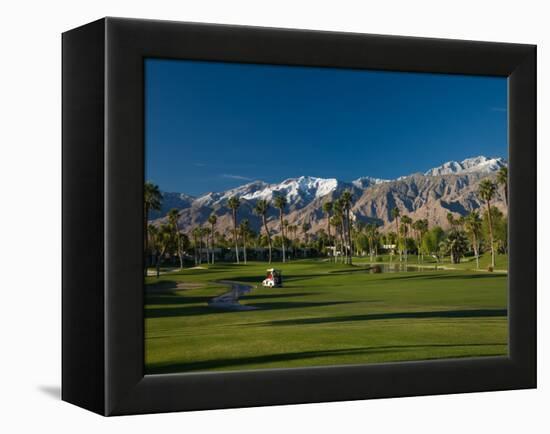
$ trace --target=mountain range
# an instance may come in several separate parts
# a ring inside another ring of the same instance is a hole
[[[310,176],[302,176],[271,184],[261,181],[254,181],[223,192],[212,192],[196,197],[177,192],[163,192],[162,210],[151,212],[149,218],[155,223],[165,222],[168,210],[176,207],[179,211],[179,227],[185,232],[190,232],[194,227],[206,224],[209,216],[213,213],[217,215],[216,230],[222,233],[231,231],[232,219],[226,200],[235,195],[241,199],[238,215],[239,220],[247,218],[255,231],[260,230],[261,220],[253,211],[256,202],[261,199],[271,200],[277,196],[285,196],[288,204],[285,210],[285,218],[290,224],[301,226],[305,221],[311,225],[311,233],[326,227],[327,221],[322,209],[323,202],[335,200],[345,189],[353,193],[352,219],[360,221],[377,223],[385,230],[392,229],[391,209],[398,207],[403,215],[409,215],[412,219],[427,218],[430,225],[448,226],[447,213],[451,212],[457,217],[484,206],[477,193],[479,182],[486,177],[495,178],[497,170],[508,165],[504,159],[480,156],[459,161],[450,161],[422,173],[416,173],[394,179],[381,179],[365,176],[349,182],[331,178],[321,178]],[[268,216],[268,227],[279,233],[278,209],[271,207]],[[506,213],[503,193],[499,188],[493,204]]]

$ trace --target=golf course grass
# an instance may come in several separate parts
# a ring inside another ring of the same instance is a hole
[[[470,357],[500,356],[507,354],[507,274],[465,270],[423,270],[406,272],[371,274],[362,266],[351,266],[319,260],[300,260],[295,262],[273,264],[283,272],[284,288],[267,289],[260,286],[268,265],[264,263],[202,265],[203,267],[163,273],[159,278],[147,276],[145,295],[145,370],[148,375],[161,373],[280,368]],[[213,308],[207,305],[209,300],[230,290],[219,280],[228,280],[254,286],[251,292],[239,299],[240,304],[256,308],[252,310],[231,311]]]

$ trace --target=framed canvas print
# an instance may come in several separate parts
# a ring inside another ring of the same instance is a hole
[[[536,386],[536,46],[526,45],[107,18],[63,33],[63,399],[103,415],[112,415],[530,388]]]

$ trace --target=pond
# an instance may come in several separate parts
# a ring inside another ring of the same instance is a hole
[[[395,263],[356,264],[356,266],[352,269],[333,271],[329,272],[332,274],[343,274],[366,273],[390,273],[413,272],[433,271],[435,267],[425,267],[414,265],[409,265],[404,263],[394,262]]]

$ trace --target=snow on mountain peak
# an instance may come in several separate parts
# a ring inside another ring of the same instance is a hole
[[[498,171],[502,167],[507,166],[507,162],[502,158],[499,157],[495,158],[490,158],[483,156],[468,158],[460,162],[454,161],[450,161],[445,163],[440,166],[431,169],[425,172],[424,175],[429,176],[433,176],[453,174],[470,173],[478,172],[483,173],[490,173]]]
[[[376,178],[368,176],[364,176],[366,177],[360,177],[353,181],[352,182],[353,185],[359,188],[366,188],[375,185],[383,183],[389,182],[392,180]]]
[[[307,176],[301,176],[298,178],[293,178],[287,179],[278,184],[266,184],[264,188],[251,192],[242,196],[243,199],[248,200],[266,199],[269,200],[276,196],[285,196],[289,202],[293,201],[300,197],[315,198],[324,196],[337,188],[338,182],[336,179],[332,178],[327,179]]]
[[[226,191],[217,193],[207,193],[196,200],[198,204],[210,206],[216,203],[225,203],[231,196],[236,196],[244,200],[271,200],[276,196],[285,196],[288,202],[291,203],[301,198],[309,200],[325,196],[334,190],[338,187],[338,180],[331,178],[326,179],[322,178],[307,176],[301,176],[298,178],[290,178],[283,181],[281,183],[269,184],[262,181],[254,181]]]

